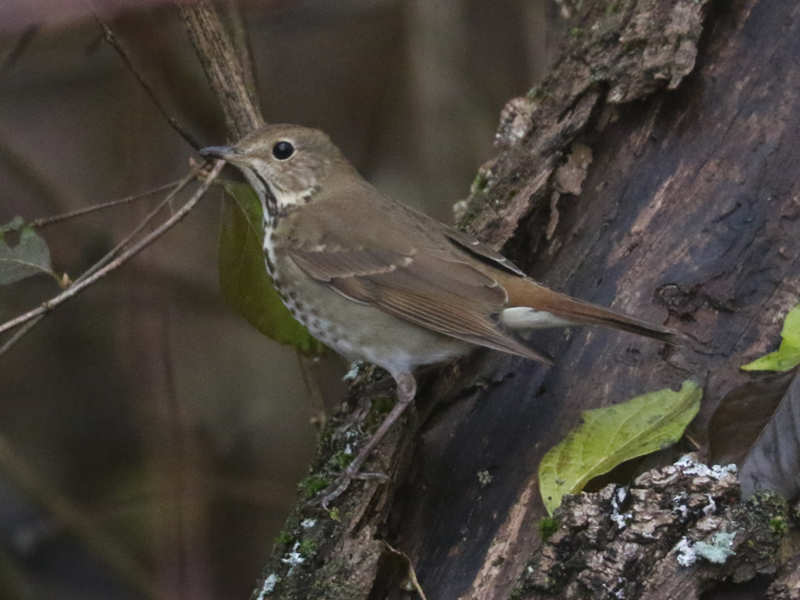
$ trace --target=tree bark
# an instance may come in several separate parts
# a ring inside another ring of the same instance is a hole
[[[483,350],[423,378],[414,413],[391,432],[368,468],[389,474],[388,485],[369,480],[354,484],[331,514],[301,503],[290,517],[253,598],[408,598],[409,560],[430,599],[507,599],[541,544],[537,523],[545,513],[538,494],[537,469],[543,454],[578,423],[581,410],[606,405],[692,378],[703,383],[705,398],[692,434],[702,442],[708,418],[722,397],[747,378],[737,367],[768,348],[779,338],[780,318],[800,297],[799,256],[800,185],[796,176],[800,143],[800,6],[788,0],[622,0],[615,2],[586,2],[558,63],[542,84],[506,105],[498,133],[499,155],[481,168],[469,199],[459,204],[463,224],[491,242],[549,286],[678,329],[697,342],[690,347],[669,348],[623,334],[593,328],[536,334],[536,346],[557,358],[553,368]],[[346,443],[333,424],[323,439],[314,474],[304,485],[310,491],[324,481]],[[384,379],[372,374],[359,378],[352,395],[362,403],[391,396]]]

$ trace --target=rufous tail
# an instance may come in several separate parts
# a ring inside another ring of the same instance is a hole
[[[559,318],[578,324],[586,324],[601,325],[630,332],[672,344],[681,344],[683,336],[675,331],[634,318],[597,305],[582,301],[552,290],[537,283],[532,280],[508,275],[508,277],[502,277],[501,283],[505,288],[509,296],[508,306],[529,307],[537,311],[545,311]]]

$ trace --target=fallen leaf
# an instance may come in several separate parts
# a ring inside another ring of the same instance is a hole
[[[678,441],[687,426],[698,412],[702,395],[702,389],[693,381],[685,381],[679,391],[664,389],[637,396],[623,403],[584,412],[582,424],[568,434],[566,438],[545,455],[539,466],[539,485],[544,504],[550,514],[560,505],[563,495],[578,493],[594,477],[606,473],[623,462],[661,449]]]

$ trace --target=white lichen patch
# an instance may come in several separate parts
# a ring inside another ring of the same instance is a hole
[[[672,511],[677,513],[684,519],[687,517],[689,510],[687,503],[688,495],[684,492],[680,492],[679,494],[672,498],[673,507]]]
[[[299,551],[300,542],[296,541],[291,550],[280,561],[290,566],[287,575],[291,575],[296,567],[302,565],[306,560]]]
[[[627,497],[627,488],[623,487],[620,487],[616,489],[614,494],[611,499],[612,511],[610,518],[617,526],[620,530],[625,528],[627,524],[632,518],[632,512],[622,513],[620,509],[622,505]]]
[[[702,509],[704,515],[708,516],[713,515],[716,511],[717,507],[716,503],[711,494],[705,494],[708,500],[708,504]]]
[[[342,381],[347,382],[352,381],[358,376],[363,365],[363,361],[353,361],[350,365],[348,372],[342,377]]]
[[[679,565],[686,567],[693,565],[697,559],[697,555],[692,545],[685,536],[676,544],[674,549],[677,553],[676,559]]]
[[[696,461],[692,455],[686,454],[673,464],[687,475],[706,477],[719,480],[728,475],[736,475],[737,469],[736,464],[720,465],[714,465],[710,467],[702,463]]]
[[[488,470],[484,469],[477,473],[477,477],[480,487],[486,487],[491,484],[493,480],[493,476],[491,474]]]
[[[264,581],[257,597],[257,600],[264,600],[267,596],[271,595],[280,579],[280,577],[276,573],[272,573],[266,577]]]
[[[300,524],[303,529],[308,529],[312,528],[316,525],[317,521],[316,519],[308,518],[307,518],[303,520]]]
[[[709,542],[701,541],[697,542],[694,546],[694,550],[697,555],[704,558],[710,562],[717,564],[724,564],[729,557],[735,554],[732,548],[736,533],[718,532],[712,535]]]
[[[714,564],[724,564],[729,557],[735,554],[732,548],[734,539],[736,534],[722,531],[713,534],[708,541],[700,541],[693,543],[683,537],[676,545],[674,549],[677,553],[676,559],[679,564],[684,567],[692,566],[700,557]]]

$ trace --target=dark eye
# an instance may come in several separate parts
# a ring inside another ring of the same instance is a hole
[[[292,156],[294,152],[294,147],[290,142],[286,141],[278,141],[274,146],[272,152],[274,157],[280,160],[285,160]]]

